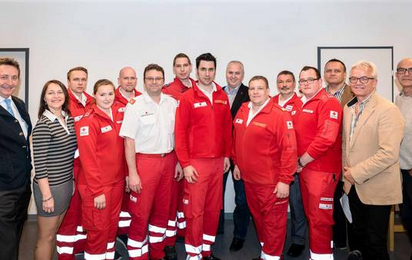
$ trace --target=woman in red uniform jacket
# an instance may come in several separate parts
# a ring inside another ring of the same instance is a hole
[[[79,176],[78,187],[80,195],[82,199],[82,215],[83,225],[87,232],[87,242],[85,250],[85,259],[113,259],[115,250],[114,246],[124,185],[124,175],[121,170],[122,168],[123,139],[118,136],[119,127],[117,123],[118,111],[117,107],[112,106],[115,98],[115,88],[112,82],[104,79],[96,82],[94,86],[94,94],[96,103],[84,116],[78,124],[76,131],[80,156],[81,168]]]

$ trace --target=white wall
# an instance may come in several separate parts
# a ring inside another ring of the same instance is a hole
[[[173,77],[171,68],[174,55],[179,52],[186,52],[193,60],[202,52],[211,52],[217,57],[218,61],[216,82],[225,85],[224,70],[227,62],[233,59],[241,60],[245,64],[246,74],[245,82],[254,75],[259,74],[268,77],[271,82],[272,93],[275,93],[274,79],[279,70],[288,69],[298,74],[300,68],[305,65],[317,65],[317,46],[394,46],[395,62],[406,56],[412,56],[412,20],[410,14],[412,2],[407,0],[365,1],[329,0],[319,1],[298,0],[292,1],[208,1],[204,0],[168,1],[155,0],[137,1],[22,1],[0,1],[0,48],[30,48],[30,93],[29,108],[33,123],[35,124],[40,92],[45,81],[54,78],[65,81],[67,69],[81,64],[89,69],[89,93],[96,79],[107,78],[116,81],[118,71],[122,67],[128,65],[135,67],[139,75],[139,88],[141,88],[142,71],[148,63],[158,63],[166,69],[166,82],[171,81]],[[226,211],[233,211],[233,201],[226,207]]]

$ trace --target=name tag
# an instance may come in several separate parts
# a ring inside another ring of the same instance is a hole
[[[319,203],[319,209],[330,210],[334,209],[333,208],[333,204],[327,204]]]
[[[312,114],[315,112],[313,110],[305,109],[301,110],[306,113],[310,113]]]
[[[235,123],[240,124],[244,123],[243,122],[243,119],[237,119],[236,118]]]
[[[198,103],[194,103],[194,108],[205,107],[207,106],[207,103],[205,102],[200,102]]]
[[[291,110],[292,112],[293,106],[291,105],[287,105],[285,108],[286,110],[290,112]]]
[[[112,130],[112,127],[109,125],[101,128],[101,132],[104,133],[108,132]]]
[[[227,101],[225,100],[215,100],[214,103],[217,104],[222,104],[226,105],[227,103]]]
[[[253,122],[252,124],[259,127],[265,128],[267,125],[267,124],[257,122]]]
[[[82,115],[74,117],[74,121],[77,122],[81,120],[83,116],[84,115]]]
[[[125,110],[125,107],[120,107],[118,110],[118,112],[122,112],[122,114]]]

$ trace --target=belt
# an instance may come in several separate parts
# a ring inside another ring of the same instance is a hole
[[[154,154],[137,153],[136,152],[136,157],[145,158],[161,158],[165,157],[169,154],[170,154],[170,152],[168,153]]]

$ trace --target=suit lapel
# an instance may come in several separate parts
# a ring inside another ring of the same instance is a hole
[[[242,104],[244,99],[245,94],[246,96],[246,92],[248,89],[242,84],[241,84],[233,102],[231,109],[231,112],[234,117],[234,111],[237,111]]]

